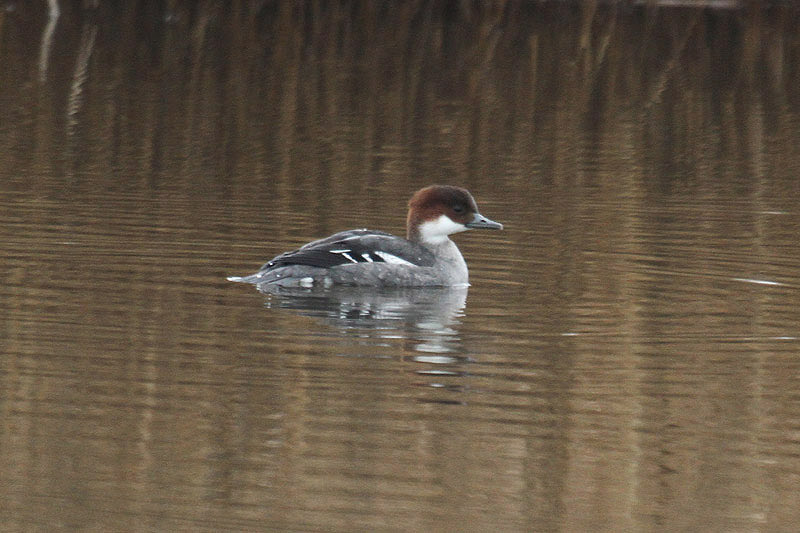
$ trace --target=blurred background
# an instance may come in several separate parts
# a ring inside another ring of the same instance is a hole
[[[733,0],[547,1],[22,1],[0,1],[0,510],[3,531],[677,531],[792,531],[800,521],[800,342],[800,149],[800,8],[794,2]],[[506,225],[503,232],[471,232],[455,236],[471,269],[469,291],[337,291],[269,296],[224,278],[251,272],[280,252],[343,229],[366,227],[404,234],[406,201],[416,189],[435,182],[470,188],[483,214]]]

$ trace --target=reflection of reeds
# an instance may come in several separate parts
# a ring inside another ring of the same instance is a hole
[[[70,24],[61,25],[65,45],[78,40],[66,106],[67,132],[84,127],[88,142],[101,142],[125,151],[113,158],[125,167],[157,177],[169,165],[168,180],[191,180],[201,173],[236,183],[236,174],[264,174],[266,189],[294,190],[299,174],[304,188],[338,189],[352,183],[337,177],[355,172],[374,187],[384,187],[382,175],[409,182],[457,179],[468,182],[492,175],[524,184],[535,171],[545,179],[562,180],[562,173],[574,173],[575,139],[612,131],[637,114],[641,132],[625,135],[644,167],[656,158],[683,165],[698,159],[710,124],[726,135],[726,146],[750,145],[764,136],[744,136],[747,125],[728,123],[726,108],[761,109],[781,122],[797,103],[797,9],[778,5],[767,11],[753,6],[730,10],[668,9],[656,2],[624,7],[616,2],[466,3],[417,2],[396,4],[282,3],[169,3],[166,9],[145,1],[116,11],[99,2],[93,16],[99,26],[86,27],[78,38],[68,35]],[[87,83],[107,107],[94,109],[77,123]],[[115,32],[115,39],[104,40],[100,55],[90,63],[97,27]],[[152,169],[141,169],[140,154],[147,153]],[[121,139],[140,139],[143,145],[135,149]],[[316,157],[297,157],[312,150]]]
[[[67,117],[67,130],[68,134],[73,134],[78,123],[78,114],[84,101],[84,86],[87,76],[89,62],[94,45],[97,29],[95,25],[91,27],[84,27],[77,56],[73,75],[68,96],[66,113]]]
[[[40,49],[39,70],[39,77],[41,82],[45,81],[49,64],[50,53],[52,46],[52,42],[54,31],[60,16],[60,9],[58,4],[58,0],[48,0],[48,14],[47,23],[42,34],[42,40]]]
[[[657,176],[665,167],[674,169],[670,177],[649,178],[648,182],[702,175],[711,154],[729,150],[751,158],[750,168],[764,168],[765,143],[776,142],[768,130],[790,131],[797,104],[798,10],[783,6],[734,10],[664,9],[653,3],[624,7],[617,2],[465,3],[420,2],[393,4],[317,2],[307,3],[169,3],[166,9],[144,1],[113,10],[100,2],[81,35],[70,35],[72,12],[63,13],[56,49],[74,47],[73,68],[66,93],[66,134],[99,149],[70,151],[79,166],[98,156],[155,186],[161,181],[184,185],[187,191],[203,179],[227,183],[233,190],[250,182],[249,175],[263,176],[263,185],[255,194],[276,195],[288,205],[297,201],[299,189],[342,195],[361,194],[361,184],[384,194],[398,187],[409,189],[430,181],[501,182],[525,189],[538,182],[569,183],[608,149],[599,142],[617,143],[632,163]],[[731,121],[731,110],[763,114],[770,120]],[[64,145],[41,128],[36,141],[44,147]],[[97,104],[84,108],[87,87]],[[43,104],[41,125],[52,109]],[[65,79],[50,75],[52,88]],[[108,40],[96,28],[115,34]],[[321,202],[326,194],[309,195]],[[94,54],[96,37],[102,44]]]

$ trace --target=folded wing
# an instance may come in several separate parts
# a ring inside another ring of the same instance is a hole
[[[329,237],[309,243],[298,249],[277,256],[262,266],[261,271],[274,269],[291,265],[302,265],[314,267],[327,268],[363,263],[385,263],[406,264],[418,266],[432,266],[435,261],[432,253],[422,246],[402,238],[383,232],[361,229],[340,232]]]

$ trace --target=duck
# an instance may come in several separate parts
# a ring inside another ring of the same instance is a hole
[[[231,276],[230,281],[255,284],[261,288],[276,287],[307,288],[341,286],[380,287],[449,287],[470,285],[468,267],[458,247],[449,237],[454,234],[474,229],[502,230],[504,225],[481,215],[473,197],[467,189],[450,185],[431,185],[416,191],[408,202],[405,238],[381,231],[365,229],[346,230],[304,245],[297,249],[281,253],[264,264],[257,272],[243,277]]]

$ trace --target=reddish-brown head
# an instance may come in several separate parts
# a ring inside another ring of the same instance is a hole
[[[470,193],[465,189],[458,187],[446,185],[433,185],[417,191],[410,200],[407,221],[407,239],[414,241],[420,241],[433,244],[441,242],[447,239],[447,235],[473,228],[502,229],[502,225],[492,221],[480,215],[476,204]]]

